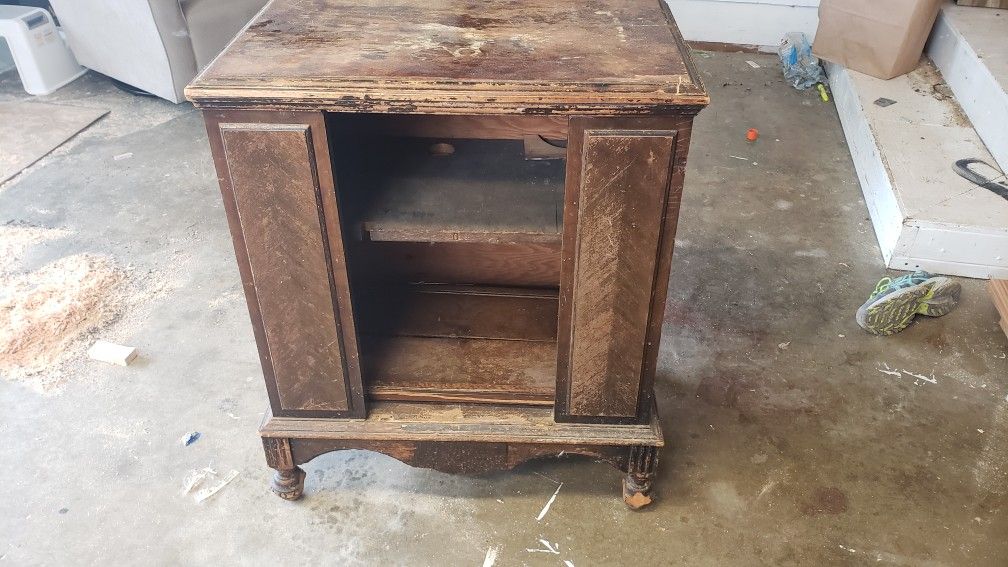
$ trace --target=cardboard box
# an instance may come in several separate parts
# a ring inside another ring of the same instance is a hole
[[[847,68],[880,78],[887,79],[904,74],[916,68],[925,44],[935,20],[942,0],[822,0],[819,9],[819,24],[812,52],[820,58],[840,64]]]
[[[995,8],[1008,9],[1008,0],[956,0],[956,5]]]

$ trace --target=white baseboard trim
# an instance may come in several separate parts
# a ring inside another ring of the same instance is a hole
[[[757,46],[769,51],[775,49],[787,32],[804,32],[811,41],[814,37],[818,23],[818,0],[665,0],[668,5],[685,39],[691,41]]]

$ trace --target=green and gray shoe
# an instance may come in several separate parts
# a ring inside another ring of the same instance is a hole
[[[923,271],[918,271],[892,279],[888,277],[882,278],[865,304],[861,306],[857,312],[856,318],[859,325],[870,333],[878,335],[890,335],[905,329],[918,314],[935,317],[944,315],[952,311],[958,303],[961,290],[960,284],[947,277],[935,276]]]

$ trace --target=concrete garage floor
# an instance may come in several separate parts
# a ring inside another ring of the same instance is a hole
[[[18,269],[31,271],[61,257],[84,252],[108,255],[126,272],[129,286],[119,318],[96,335],[139,346],[142,356],[127,369],[85,360],[80,343],[56,373],[0,381],[0,448],[8,496],[0,500],[0,564],[297,564],[481,565],[489,548],[498,548],[497,565],[689,565],[760,564],[1005,565],[1008,560],[1008,344],[980,281],[964,280],[961,308],[942,319],[921,321],[891,339],[868,336],[857,327],[852,314],[884,272],[835,110],[812,93],[797,93],[783,82],[773,55],[697,53],[714,103],[696,121],[657,380],[658,399],[668,443],[659,472],[656,504],[638,514],[627,510],[619,497],[619,474],[608,466],[579,457],[531,463],[509,472],[471,479],[410,468],[386,456],[361,452],[330,453],[309,463],[305,499],[291,504],[272,496],[256,427],[267,401],[200,116],[192,107],[123,95],[93,73],[45,100],[51,102],[111,108],[111,114],[0,190],[0,221],[63,229],[64,236],[29,247]],[[238,477],[200,505],[181,492],[189,471],[209,467]],[[0,80],[0,101],[24,98],[15,77]],[[564,484],[544,520],[535,519],[560,482]],[[178,439],[194,429],[203,436],[187,448]],[[749,126],[762,132],[756,145],[743,140]],[[540,538],[559,546],[559,554],[541,552]]]

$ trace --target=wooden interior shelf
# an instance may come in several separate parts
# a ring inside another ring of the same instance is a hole
[[[409,401],[445,401],[535,405],[553,405],[555,393],[556,342],[446,338],[363,336],[361,344],[363,378],[370,399]]]
[[[424,337],[487,339],[555,342],[557,337],[558,293],[557,289],[533,289],[479,286],[449,285],[410,285],[406,286],[378,286],[359,294],[360,309],[369,316],[360,323],[362,332],[367,334]]]
[[[361,346],[363,379],[370,397],[377,400],[426,401],[446,400],[484,403],[552,405],[555,394],[556,344],[558,299],[556,290],[544,290],[475,286],[416,285],[393,287],[377,287],[361,295],[360,310],[366,314]]]
[[[485,285],[534,287],[559,287],[561,256],[560,244],[521,243],[511,244],[464,242],[386,242],[352,241],[347,243],[349,256],[355,268],[354,278],[368,283],[367,288],[373,282],[481,284]]]
[[[340,193],[351,203],[362,239],[373,241],[515,243],[559,243],[562,233],[564,161],[526,160],[521,140],[492,140],[372,137],[361,140],[353,151],[357,158],[337,164]],[[449,155],[433,155],[430,149],[433,144],[449,142],[455,151]]]

